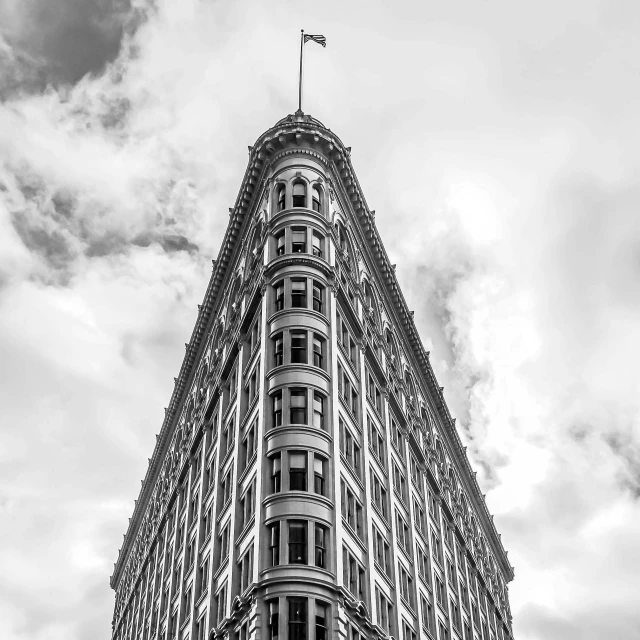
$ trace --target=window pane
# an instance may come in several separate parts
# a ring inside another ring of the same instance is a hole
[[[299,332],[291,332],[291,363],[307,363],[307,332]]]
[[[306,389],[301,389],[295,388],[290,390],[290,422],[293,424],[307,424],[306,403],[306,397],[307,393]]]
[[[324,400],[323,396],[316,392],[314,392],[313,405],[313,426],[323,429],[325,428],[324,421]]]
[[[307,523],[303,521],[289,521],[289,562],[292,564],[307,564]]]
[[[307,598],[289,598],[289,636],[288,640],[306,640],[307,632]]]

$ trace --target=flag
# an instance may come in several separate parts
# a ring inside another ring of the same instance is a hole
[[[310,40],[311,40],[319,44],[324,47],[326,47],[326,38],[322,35],[318,35],[304,34],[304,41],[305,43]]]

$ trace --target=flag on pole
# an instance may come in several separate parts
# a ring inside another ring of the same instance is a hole
[[[319,44],[324,47],[326,47],[326,40],[325,36],[321,35],[318,35],[304,34],[304,43],[308,42],[307,41],[311,40]]]

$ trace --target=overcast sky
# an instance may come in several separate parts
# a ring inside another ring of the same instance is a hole
[[[640,221],[640,82],[640,4],[635,0],[514,0],[264,2],[173,0],[0,0],[0,616],[3,640],[104,640],[110,637],[113,596],[108,583],[191,331],[248,159],[247,145],[296,107],[299,29],[326,35],[327,49],[308,43],[304,109],[338,134],[351,151],[354,166],[427,349],[516,572],[510,591],[517,640],[591,640],[640,638]]]

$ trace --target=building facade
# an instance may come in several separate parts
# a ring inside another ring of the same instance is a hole
[[[178,378],[111,580],[116,595],[113,640],[386,640],[503,640],[513,637],[507,587],[514,574],[484,501],[383,246],[350,162],[350,149],[318,121],[299,112],[278,122],[251,147],[249,162]]]

